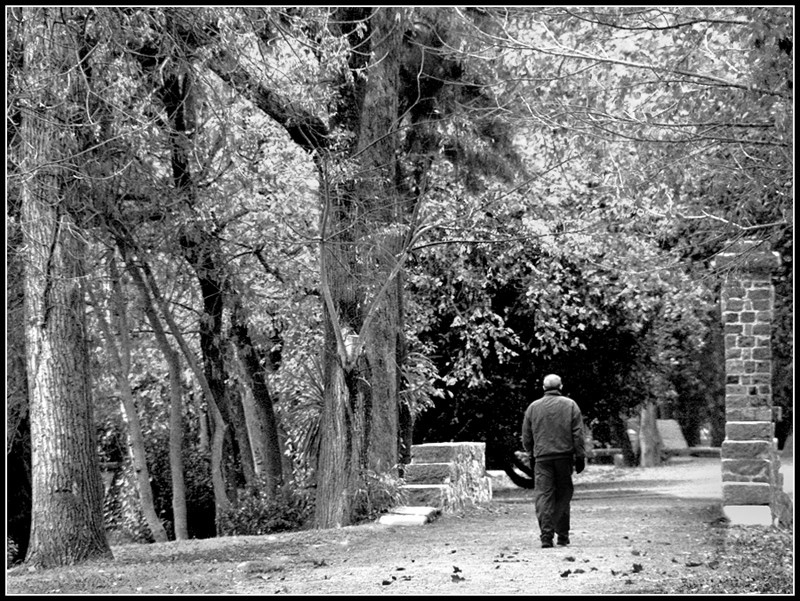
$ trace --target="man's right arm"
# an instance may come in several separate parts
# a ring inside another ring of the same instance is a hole
[[[533,441],[531,429],[530,424],[531,426],[529,411],[526,411],[524,416],[521,435],[521,439],[523,448],[526,452],[532,455],[533,445]]]

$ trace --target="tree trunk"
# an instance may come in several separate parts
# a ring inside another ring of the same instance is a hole
[[[199,421],[198,450],[204,454],[209,452],[211,446],[210,441],[209,422],[207,412],[203,406],[202,399],[202,390],[193,378],[192,393],[192,401]]]
[[[277,422],[265,372],[267,361],[266,354],[254,344],[239,299],[234,296],[231,314],[231,333],[241,362],[245,372],[245,377],[249,390],[244,393],[242,397],[247,426],[257,475],[263,476],[266,480],[270,495],[274,494],[283,483],[283,471],[282,456],[279,441]]]
[[[169,458],[171,478],[174,534],[176,540],[185,540],[189,538],[183,458],[183,423],[182,382],[180,368],[180,357],[178,353],[173,351],[166,355],[169,369],[170,392],[169,445]]]
[[[624,462],[626,466],[635,466],[638,462],[636,451],[634,449],[628,432],[627,419],[616,413],[611,417],[611,429],[613,438],[616,442],[617,446],[621,447]]]
[[[654,402],[647,402],[642,405],[640,420],[639,436],[640,456],[640,467],[652,467],[661,465],[662,461],[661,456],[663,445],[657,426],[657,408]]]
[[[341,369],[337,360],[329,357],[326,362],[329,367],[326,371],[324,384],[325,403],[321,420],[321,439],[317,470],[318,486],[315,520],[318,528],[340,527],[352,523],[355,506],[355,495],[363,483],[363,472],[366,466],[363,455],[364,441],[364,422],[363,399],[354,376]],[[330,355],[332,349],[328,348],[326,354]]]
[[[373,42],[359,46],[359,52],[372,53],[365,87],[355,90],[355,106],[361,109],[358,121],[352,125],[358,140],[353,154],[358,158],[359,171],[351,183],[325,198],[328,221],[324,223],[321,250],[323,295],[325,299],[326,336],[324,360],[325,382],[321,448],[319,462],[316,525],[322,528],[351,524],[357,509],[355,501],[367,471],[387,474],[397,466],[398,434],[398,334],[401,307],[397,265],[398,253],[402,250],[396,228],[402,221],[395,188],[397,139],[397,94],[399,78],[399,56],[402,28],[396,19],[397,10],[379,7],[371,16],[365,38]]]
[[[117,334],[118,346],[109,323],[105,318],[103,308],[95,301],[96,316],[107,340],[108,353],[114,366],[114,370],[127,427],[129,451],[133,466],[142,512],[155,542],[164,542],[169,539],[162,523],[156,514],[146,456],[145,444],[138,412],[129,380],[130,372],[130,358],[131,354],[126,302],[113,258],[109,266],[112,285],[113,303]]]
[[[131,457],[142,512],[155,542],[166,542],[168,539],[166,531],[155,510],[149,472],[146,461],[146,454],[139,416],[127,376],[121,375],[117,380],[127,428],[129,453]]]
[[[219,408],[226,422],[232,425],[232,434],[238,449],[237,457],[247,485],[253,485],[255,478],[255,469],[253,456],[242,399],[227,385],[229,368],[226,364],[225,344],[226,340],[223,334],[223,322],[227,284],[226,279],[219,265],[222,252],[217,248],[218,242],[200,227],[192,225],[181,235],[180,240],[185,259],[195,271],[203,298],[203,316],[200,320],[200,344],[206,378]],[[181,172],[188,173],[188,167]]]
[[[156,542],[168,539],[154,508],[149,472],[147,467],[145,448],[136,408],[128,379],[130,368],[130,357],[129,326],[126,319],[127,309],[119,275],[115,264],[112,260],[112,280],[122,351],[119,379],[125,411],[128,416],[130,442],[134,458],[134,465],[144,514]],[[183,435],[181,381],[179,355],[171,348],[159,324],[157,336],[169,370],[170,395],[169,452],[171,480],[174,534],[176,540],[184,540],[188,538],[188,532],[182,448]],[[106,336],[111,339],[110,330]]]
[[[224,439],[227,426],[214,400],[214,396],[206,379],[195,358],[170,314],[161,297],[151,272],[145,262],[140,266],[135,263],[132,254],[132,246],[121,234],[117,232],[117,244],[127,268],[142,297],[142,305],[149,322],[153,328],[157,342],[166,358],[173,351],[167,339],[166,334],[156,311],[156,302],[160,305],[169,329],[187,360],[206,399],[212,414],[214,430],[212,437],[211,458],[211,476],[217,513],[229,507],[230,503],[225,491],[225,484],[222,469],[222,462]]]
[[[32,512],[31,535],[26,561],[36,566],[61,566],[99,557],[112,558],[103,523],[103,492],[95,438],[82,280],[85,276],[81,260],[84,250],[78,226],[65,211],[64,197],[72,192],[62,188],[62,175],[57,167],[64,154],[62,132],[55,131],[56,123],[63,122],[51,107],[62,107],[69,84],[55,66],[62,52],[57,23],[46,8],[25,7],[24,11],[25,31],[25,66],[28,89],[32,95],[22,125],[21,172],[26,173],[21,191],[23,232],[25,249],[25,311],[32,450]]]
[[[233,396],[226,384],[228,378],[224,351],[225,341],[222,335],[225,283],[224,275],[218,267],[217,241],[198,225],[191,222],[180,235],[179,240],[186,260],[195,271],[201,290],[204,314],[200,321],[200,343],[203,360],[205,377],[214,396],[214,401],[226,423],[232,425],[231,440],[239,450],[238,458],[246,483],[251,484],[255,476],[251,449],[240,399]],[[189,71],[182,73],[169,73],[155,93],[163,103],[169,118],[169,127],[167,131],[171,141],[171,158],[172,178],[176,196],[182,197],[191,205],[196,205],[196,198],[193,177],[189,159],[192,141],[190,131],[195,118],[192,97],[193,79]],[[232,473],[226,485],[230,490],[236,491]],[[234,445],[231,445],[231,453],[235,453]]]

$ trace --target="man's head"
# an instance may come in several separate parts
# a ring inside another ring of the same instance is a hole
[[[543,383],[543,387],[544,391],[553,390],[560,390],[562,386],[562,382],[560,377],[555,374],[550,374],[544,377]]]

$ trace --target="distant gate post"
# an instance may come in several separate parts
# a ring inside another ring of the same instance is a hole
[[[776,520],[783,484],[774,430],[772,406],[772,375],[771,324],[773,316],[774,296],[771,274],[780,264],[779,254],[758,249],[755,241],[746,240],[735,243],[728,252],[720,254],[715,262],[717,268],[725,272],[721,293],[721,300],[726,370],[726,436],[721,448],[723,511],[732,523],[770,525]]]

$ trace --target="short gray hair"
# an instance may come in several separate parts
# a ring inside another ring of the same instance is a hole
[[[544,377],[543,383],[543,387],[545,391],[550,390],[560,389],[562,387],[562,383],[561,379],[558,375],[554,374],[550,374]]]

